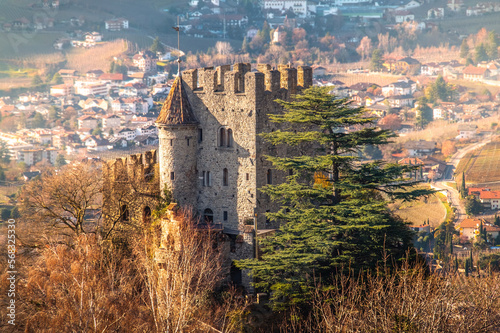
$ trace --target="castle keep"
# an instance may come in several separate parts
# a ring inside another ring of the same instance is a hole
[[[181,207],[190,207],[199,215],[201,224],[214,224],[231,239],[230,259],[248,258],[254,256],[253,231],[254,216],[259,230],[278,227],[266,218],[265,213],[278,208],[258,189],[266,185],[281,183],[288,174],[273,169],[271,163],[266,160],[265,155],[285,156],[292,147],[275,147],[264,141],[259,134],[279,129],[281,125],[270,122],[268,115],[279,112],[283,109],[275,100],[289,100],[291,96],[312,85],[312,69],[308,67],[293,68],[288,65],[280,65],[277,70],[260,63],[253,71],[250,64],[240,63],[232,65],[187,70],[176,78],[156,122],[159,132],[159,150],[108,162],[105,168],[105,202],[103,211],[107,220],[142,221],[147,224],[152,211],[158,203],[159,196],[165,188],[171,191],[174,202]],[[162,223],[162,240],[173,227],[174,219],[166,217]]]
[[[310,67],[293,68],[283,64],[275,71],[268,65],[259,64],[254,72],[249,64],[239,63],[232,66],[228,65],[213,68],[193,69],[185,71],[175,81],[156,122],[159,129],[159,154],[160,189],[167,188],[171,190],[175,201],[182,207],[191,206],[206,221],[222,224],[225,229],[236,231],[257,213],[258,229],[275,227],[266,221],[265,212],[273,208],[266,195],[257,190],[264,185],[281,182],[285,175],[273,170],[271,163],[265,159],[265,155],[287,154],[266,143],[258,134],[277,129],[277,125],[269,122],[268,114],[279,112],[282,107],[273,100],[279,99],[288,100],[292,94],[312,85],[312,71]]]

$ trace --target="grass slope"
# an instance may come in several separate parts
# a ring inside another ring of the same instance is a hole
[[[390,204],[389,207],[395,214],[411,223],[413,225],[421,225],[429,219],[430,226],[436,227],[445,220],[447,211],[443,204],[437,195],[433,195],[426,198],[422,198],[416,201],[410,202],[401,202],[401,201]]]

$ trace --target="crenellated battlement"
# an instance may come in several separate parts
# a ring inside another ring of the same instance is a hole
[[[257,94],[266,91],[275,93],[284,88],[290,94],[295,94],[300,90],[312,86],[312,68],[308,66],[299,66],[295,68],[288,65],[279,65],[277,71],[268,64],[257,64],[256,71],[252,71],[251,64],[247,63],[238,63],[233,65],[231,70],[231,65],[225,65],[214,68],[210,67],[186,70],[182,73],[184,82],[188,85],[191,90],[206,93],[215,93],[219,92],[232,93],[240,93],[244,94],[248,93]]]
[[[106,173],[116,181],[135,179],[138,180],[148,180],[155,177],[156,164],[158,164],[157,153],[156,149],[142,153],[135,154],[109,161],[106,162],[105,169]]]

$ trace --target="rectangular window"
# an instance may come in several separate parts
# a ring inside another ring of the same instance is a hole
[[[170,179],[173,180],[175,179],[175,176],[173,170],[170,174]]]
[[[191,139],[187,138],[187,146],[191,145],[190,144],[190,140]]]
[[[203,140],[203,131],[200,127],[200,129],[198,129],[198,142],[202,142]]]
[[[228,220],[228,212],[227,211],[223,211],[223,220],[226,221]]]
[[[170,146],[173,146],[173,139],[170,139]]]
[[[248,182],[249,178],[249,173],[246,173],[246,179]]]
[[[206,173],[204,170],[202,173],[202,178],[201,176],[202,180],[202,186],[206,187],[207,186],[206,181]]]

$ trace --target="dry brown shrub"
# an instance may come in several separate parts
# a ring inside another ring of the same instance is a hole
[[[235,322],[231,320],[231,315],[241,304],[234,292],[226,292],[219,301],[212,297],[213,289],[220,284],[222,268],[219,249],[215,245],[217,240],[214,235],[196,231],[193,226],[194,219],[188,216],[180,218],[179,235],[183,241],[179,248],[168,247],[161,270],[155,260],[156,243],[154,230],[129,235],[128,243],[103,241],[98,235],[82,234],[65,243],[44,240],[44,236],[40,235],[39,245],[33,249],[20,246],[16,259],[19,264],[16,303],[16,329],[27,332],[201,332],[218,331],[231,332]],[[0,292],[5,295],[8,288],[6,268],[1,271]],[[2,321],[0,330],[12,328]],[[1,299],[0,304],[3,309],[8,300]]]
[[[446,277],[435,275],[428,276],[423,269],[411,269],[407,267],[387,277],[373,275],[360,281],[347,277],[339,278],[338,289],[322,291],[319,287],[313,297],[311,314],[305,318],[288,320],[281,328],[281,332],[415,332],[453,332],[457,333],[480,332],[497,332],[500,324],[500,276],[492,275],[479,278],[460,275],[450,275]]]

